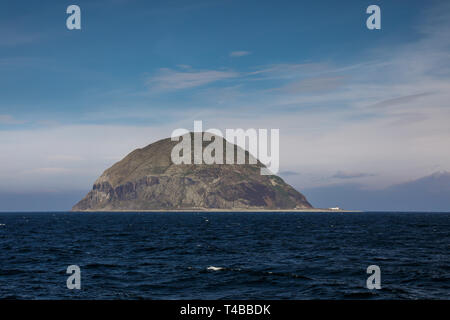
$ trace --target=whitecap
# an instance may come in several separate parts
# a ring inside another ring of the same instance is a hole
[[[208,270],[215,271],[219,271],[225,269],[221,267],[210,266],[206,269]]]

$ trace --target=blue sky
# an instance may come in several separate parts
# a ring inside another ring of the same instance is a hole
[[[450,89],[449,56],[450,7],[446,1],[160,1],[117,0],[104,1],[3,1],[0,5],[0,159],[0,192],[64,192],[88,190],[102,171],[132,150],[168,136],[175,129],[181,127],[192,129],[193,120],[203,120],[206,127],[231,128],[280,128],[282,169],[286,180],[301,190],[351,182],[369,189],[383,188],[441,171],[450,170],[450,142],[448,101]],[[370,31],[365,27],[366,7],[375,3],[381,7],[382,29]],[[66,30],[66,7],[72,4],[81,6],[82,30]]]
[[[165,108],[186,110],[186,97],[192,99],[189,107],[195,107],[197,101],[191,98],[196,88],[169,94],[147,94],[151,86],[147,81],[162,68],[183,71],[179,66],[189,66],[194,70],[216,70],[223,73],[223,81],[211,81],[200,87],[228,87],[242,84],[250,91],[278,86],[282,80],[248,81],[232,76],[233,72],[250,73],[271,65],[328,62],[343,66],[365,58],[368,50],[384,45],[395,45],[417,39],[417,32],[410,23],[421,13],[420,2],[408,2],[408,8],[400,1],[387,1],[383,4],[383,32],[375,32],[365,29],[365,7],[373,2],[349,1],[342,4],[332,1],[305,2],[299,1],[125,1],[77,1],[82,11],[82,31],[70,31],[65,28],[66,8],[71,1],[2,1],[0,11],[2,75],[1,80],[2,112],[31,124],[33,120],[53,120],[65,123],[92,123],[85,115],[95,111],[109,111],[112,106],[120,121],[129,124],[141,120],[139,116],[124,119],[121,115],[126,108],[146,111]],[[251,53],[240,57],[231,57],[231,52]],[[221,78],[219,73],[210,80]]]

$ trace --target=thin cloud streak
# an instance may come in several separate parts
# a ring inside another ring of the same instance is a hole
[[[27,122],[23,120],[19,120],[10,115],[0,114],[0,124],[7,125],[17,125],[26,123]]]
[[[251,52],[247,51],[234,51],[230,53],[230,57],[239,57],[246,56],[251,54]]]
[[[185,70],[179,71],[167,68],[163,68],[154,76],[147,80],[147,84],[152,91],[170,91],[198,87],[224,80],[238,77],[239,73],[232,71],[206,70]]]
[[[332,178],[343,179],[352,179],[366,177],[374,176],[374,174],[358,172],[352,172],[338,171],[337,173],[332,176]]]

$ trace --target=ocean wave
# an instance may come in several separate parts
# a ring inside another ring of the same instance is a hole
[[[218,271],[226,269],[222,267],[209,266],[208,268],[207,266],[207,270],[214,271]]]
[[[232,272],[249,274],[266,276],[281,277],[286,277],[307,280],[313,280],[312,278],[294,273],[287,272],[265,271],[237,268],[232,268],[222,267],[210,266],[206,268],[206,270],[211,271],[225,271]],[[194,269],[191,267],[187,268],[190,269]]]

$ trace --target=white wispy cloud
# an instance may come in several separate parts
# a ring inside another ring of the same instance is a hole
[[[183,68],[182,70],[175,70],[167,68],[161,68],[158,73],[147,80],[147,83],[151,90],[161,91],[167,91],[184,89],[202,86],[219,81],[238,77],[239,73],[232,71],[210,70],[195,70],[187,68]]]
[[[234,51],[230,53],[230,57],[240,57],[244,56],[249,55],[252,53],[248,51]]]
[[[83,161],[84,159],[78,155],[70,155],[66,154],[66,155],[57,154],[55,155],[49,155],[48,158],[49,160],[54,161],[68,162],[77,161]]]
[[[13,47],[21,45],[25,45],[34,43],[42,39],[44,37],[40,34],[36,33],[28,33],[9,30],[4,30],[0,32],[0,46],[3,47]]]
[[[23,124],[27,122],[23,120],[19,120],[10,115],[6,114],[0,114],[0,124],[8,125],[12,125]]]
[[[289,83],[289,84],[282,88],[282,90],[292,93],[317,93],[334,90],[342,87],[345,83],[345,77],[340,76],[338,77],[332,77],[328,76],[326,77],[315,77]]]
[[[368,173],[358,172],[354,172],[338,171],[337,173],[332,176],[332,178],[343,179],[352,179],[366,177],[374,176],[374,174]]]
[[[45,167],[43,168],[37,168],[27,171],[26,171],[23,173],[30,174],[42,174],[46,175],[51,174],[55,174],[70,173],[71,171],[71,170],[67,168],[57,167]]]
[[[33,28],[24,29],[18,22],[12,20],[6,21],[8,20],[0,22],[0,47],[14,47],[22,45],[26,45],[34,43],[39,41],[45,37],[44,33],[33,30]]]

